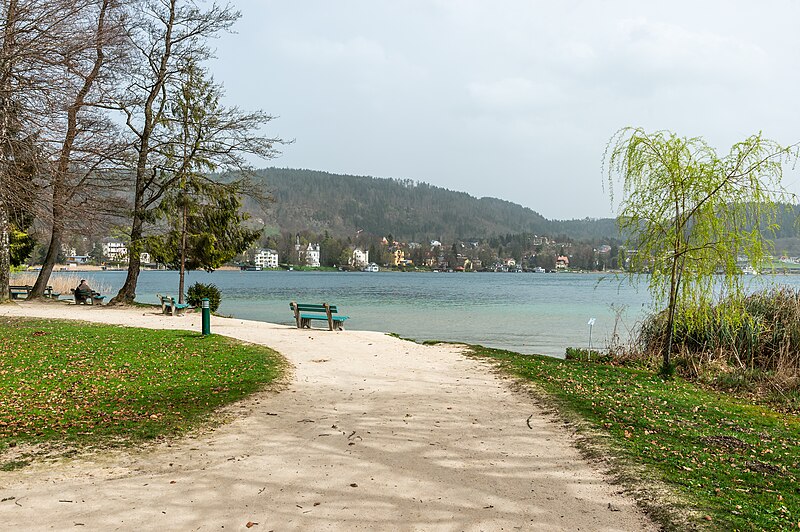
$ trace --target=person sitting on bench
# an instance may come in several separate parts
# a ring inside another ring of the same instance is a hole
[[[85,279],[82,279],[77,287],[74,291],[74,295],[76,304],[86,304],[88,300],[92,297],[92,291],[90,287],[87,283]]]

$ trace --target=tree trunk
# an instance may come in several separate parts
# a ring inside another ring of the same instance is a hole
[[[0,302],[4,302],[10,300],[10,293],[9,289],[10,281],[10,225],[8,213],[5,203],[0,199]]]
[[[58,254],[63,238],[63,230],[59,224],[54,224],[52,229],[50,241],[46,255],[40,271],[35,283],[27,299],[32,300],[41,298],[48,283],[57,260]]]
[[[13,66],[14,30],[17,20],[17,0],[10,0],[5,6],[5,20],[2,50],[2,83],[0,97],[0,155],[3,159],[0,163],[0,193],[6,194],[11,188],[11,166],[9,162],[11,155],[9,147],[10,136],[11,90],[11,74]],[[9,210],[6,197],[0,197],[0,302],[10,301],[10,293],[9,289],[10,281],[10,221]]]
[[[177,8],[177,0],[168,0],[166,3],[168,14],[164,21],[165,33],[163,39],[164,49],[159,61],[157,70],[154,74],[153,82],[143,106],[144,121],[139,135],[138,158],[136,167],[134,208],[131,232],[131,240],[129,248],[129,265],[125,282],[117,294],[108,304],[112,305],[133,303],[141,264],[140,248],[144,231],[144,219],[146,207],[144,197],[147,186],[147,172],[150,153],[150,143],[153,132],[162,113],[155,109],[155,102],[161,94],[167,79],[167,73],[172,53],[173,39],[172,34],[174,27]]]
[[[187,232],[187,223],[188,199],[186,196],[186,190],[184,187],[184,192],[182,218],[181,241],[179,280],[179,295],[178,293],[179,303],[184,303],[185,271],[186,252]]]
[[[129,263],[125,282],[116,295],[109,301],[109,305],[120,305],[131,304],[135,301],[137,282],[141,267],[140,245],[143,232],[143,225],[141,217],[134,212],[134,216],[131,233],[131,241],[128,254],[129,258]]]
[[[671,281],[669,301],[668,307],[667,334],[667,341],[663,353],[663,358],[662,373],[666,376],[671,373],[671,354],[673,342],[673,335],[675,308],[677,303],[677,286],[673,271],[673,278]]]

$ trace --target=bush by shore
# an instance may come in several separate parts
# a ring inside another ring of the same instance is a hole
[[[757,292],[740,298],[728,297],[714,304],[699,304],[676,311],[673,341],[673,351],[676,368],[683,376],[725,388],[752,392],[783,403],[789,408],[800,408],[800,291],[785,287],[780,287]],[[654,365],[660,363],[661,353],[667,337],[666,314],[662,312],[649,317],[642,326],[639,345],[626,355]]]

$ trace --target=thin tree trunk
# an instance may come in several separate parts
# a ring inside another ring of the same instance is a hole
[[[664,375],[668,375],[671,371],[671,355],[673,343],[673,337],[674,319],[677,300],[678,283],[677,276],[677,258],[673,262],[670,285],[670,292],[668,308],[667,335],[667,342],[663,354],[663,364],[662,371]]]
[[[7,207],[3,201],[0,201],[0,302],[2,302],[10,300],[10,225]]]
[[[129,263],[125,282],[116,295],[109,301],[109,305],[118,305],[131,304],[135,299],[137,282],[141,267],[141,260],[139,248],[142,236],[142,219],[138,216],[134,215],[131,233],[131,244],[129,247]]]
[[[184,303],[185,270],[187,233],[187,217],[188,203],[185,188],[184,191],[182,219],[181,240],[180,261],[179,284],[179,303]]]
[[[2,57],[2,86],[0,90],[0,157],[0,195],[9,194],[11,187],[11,171],[9,147],[11,101],[11,86],[12,54],[14,43],[14,30],[17,20],[17,0],[10,0],[5,7],[5,30],[3,38]],[[10,301],[10,221],[9,210],[6,197],[0,196],[0,302]]]
[[[681,226],[680,207],[677,198],[673,198],[675,203],[674,208],[675,212],[674,219],[675,240],[673,244],[673,252],[670,276],[670,287],[668,308],[667,329],[667,342],[663,354],[663,359],[662,374],[667,377],[671,372],[671,355],[673,343],[673,335],[674,319],[677,302],[678,290],[678,265],[679,255],[681,248],[681,239],[682,235]]]

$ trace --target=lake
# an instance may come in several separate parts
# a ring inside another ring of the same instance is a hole
[[[289,301],[326,302],[338,305],[340,313],[350,316],[345,328],[389,332],[418,340],[437,340],[473,343],[530,354],[564,355],[566,347],[587,347],[589,342],[589,319],[594,318],[591,341],[594,348],[604,348],[614,330],[624,339],[651,309],[652,300],[643,281],[634,287],[623,277],[599,274],[559,273],[544,274],[524,273],[449,273],[249,271],[217,271],[210,273],[188,271],[186,287],[196,282],[215,284],[222,291],[222,302],[217,313],[238,318],[294,325]],[[157,293],[172,295],[177,293],[178,273],[174,271],[142,271],[137,288],[137,302],[157,304]],[[106,294],[114,295],[124,282],[126,271],[83,272],[90,285]],[[753,277],[759,285],[773,283],[800,286],[800,275]]]

